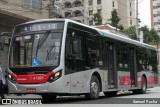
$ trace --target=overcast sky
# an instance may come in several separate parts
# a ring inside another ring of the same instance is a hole
[[[141,25],[142,26],[147,25],[150,29],[151,27],[151,23],[150,10],[150,0],[143,0],[143,2],[142,0],[138,0],[140,3],[139,4],[139,17],[141,20],[140,26]],[[140,1],[142,1],[141,3]]]

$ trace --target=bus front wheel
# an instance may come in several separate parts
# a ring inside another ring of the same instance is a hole
[[[90,87],[90,93],[88,93],[85,95],[87,99],[95,99],[99,98],[100,88],[100,84],[98,79],[97,76],[93,75],[91,78]]]

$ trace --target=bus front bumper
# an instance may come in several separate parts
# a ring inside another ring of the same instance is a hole
[[[8,86],[10,95],[11,94],[30,94],[31,93],[36,94],[40,93],[38,94],[43,93],[57,93],[62,91],[57,87],[52,88],[54,87],[51,88],[53,89],[49,88],[55,84],[53,83],[48,83],[34,84],[19,84],[15,83],[15,84],[8,80]]]

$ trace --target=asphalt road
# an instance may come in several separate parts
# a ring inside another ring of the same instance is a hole
[[[121,92],[117,95],[112,97],[107,97],[102,93],[100,94],[100,98],[96,100],[88,100],[83,96],[68,96],[58,97],[55,101],[47,102],[49,101],[44,101],[40,96],[36,95],[24,95],[20,96],[10,95],[5,97],[10,98],[12,98],[24,100],[36,100],[41,102],[43,104],[39,105],[34,105],[34,107],[55,107],[53,106],[64,107],[86,107],[90,106],[94,107],[101,106],[99,107],[103,106],[106,107],[107,104],[107,107],[120,107],[124,106],[129,107],[127,106],[132,107],[132,106],[135,107],[139,106],[142,107],[160,107],[160,87],[154,87],[156,88],[149,89],[146,94],[134,94],[127,92],[128,93]],[[20,106],[18,107],[24,106],[22,107],[28,106],[26,107],[30,106],[33,107],[33,105],[32,104],[28,105],[17,105],[13,104],[11,105],[2,105],[0,106],[9,107],[14,107]]]

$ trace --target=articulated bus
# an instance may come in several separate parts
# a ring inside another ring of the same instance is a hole
[[[107,96],[116,95],[118,91],[122,90],[126,90],[133,91],[133,93],[146,93],[146,89],[154,86],[158,84],[157,57],[156,49],[152,46],[145,44],[117,34],[112,33],[108,31],[104,31],[82,24],[78,22],[67,19],[43,19],[39,20],[33,21],[18,25],[15,27],[13,33],[9,51],[8,72],[7,76],[8,80],[9,93],[18,94],[36,94],[41,95],[44,100],[51,100],[55,99],[58,95],[84,95],[90,99],[95,99],[99,98],[99,93],[102,92]]]

